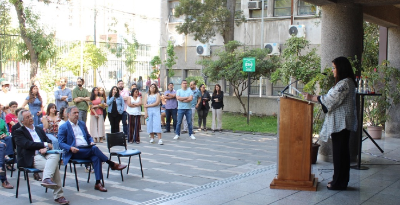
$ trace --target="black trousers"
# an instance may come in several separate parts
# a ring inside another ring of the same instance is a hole
[[[201,129],[202,121],[203,123],[203,128],[206,128],[207,114],[208,116],[208,110],[204,109],[206,110],[198,110],[198,125],[199,129]]]
[[[170,131],[170,126],[171,118],[172,116],[173,123],[173,127],[174,131],[175,131],[177,123],[177,109],[167,109],[165,110],[166,114],[166,131]]]
[[[121,114],[117,114],[115,117],[114,114],[110,114],[110,112],[108,116],[111,128],[111,133],[115,133],[120,132],[120,125],[119,125],[122,118],[122,115]]]
[[[333,160],[334,168],[334,172],[333,179],[331,183],[331,187],[340,188],[347,188],[348,182],[349,182],[350,166],[349,140],[350,136],[350,131],[345,129],[337,133],[333,133],[331,134],[332,140]]]

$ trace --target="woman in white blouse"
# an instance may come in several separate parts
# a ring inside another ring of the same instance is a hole
[[[126,111],[129,115],[128,120],[128,128],[129,126],[128,139],[129,143],[137,142],[135,143],[139,144],[140,142],[140,134],[139,136],[140,128],[141,107],[142,103],[141,99],[139,96],[139,90],[135,88],[133,88],[131,92],[131,97],[128,98],[127,103],[127,107]]]
[[[355,89],[357,85],[356,86],[355,76],[351,65],[348,59],[344,57],[338,57],[332,61],[333,65],[332,71],[335,78],[335,85],[329,90],[327,94],[319,96],[312,95],[305,93],[306,99],[320,103],[323,110],[326,114],[324,123],[320,133],[320,139],[326,142],[330,136],[332,140],[332,146],[334,170],[333,178],[331,182],[328,182],[327,188],[330,190],[346,190],[349,181],[350,163],[349,145],[350,131],[357,131],[356,97]]]

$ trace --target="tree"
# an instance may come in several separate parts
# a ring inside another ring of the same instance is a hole
[[[129,76],[128,82],[131,82],[131,74],[135,72],[135,63],[137,55],[137,50],[139,46],[139,44],[134,33],[132,33],[134,32],[129,30],[129,25],[125,22],[124,26],[126,30],[126,34],[131,36],[131,39],[129,39],[122,37],[122,39],[125,45],[121,43],[113,43],[111,42],[112,38],[107,39],[105,46],[108,50],[118,58],[125,57],[125,65],[130,75]],[[114,17],[111,19],[113,20],[108,31],[114,33],[118,33],[118,32],[115,28],[118,24],[118,20]]]
[[[11,26],[10,5],[9,3],[5,1],[1,1],[0,4],[0,26],[1,24],[0,31],[0,73],[2,73],[3,63],[5,63],[10,60],[15,59],[17,39],[13,34],[15,34],[14,30]]]
[[[277,80],[281,80],[284,84],[288,84],[291,78],[307,83],[317,75],[320,71],[320,58],[316,52],[316,47],[307,52],[306,50],[309,49],[310,42],[303,37],[297,37],[293,36],[285,42],[285,48],[282,55],[283,61],[280,69],[276,70],[273,74],[271,80],[272,82],[276,82]]]
[[[23,6],[23,0],[9,0],[14,6],[18,16],[20,35],[24,42],[18,44],[18,53],[19,55],[18,60],[29,61],[31,65],[30,78],[33,79],[37,73],[39,65],[45,66],[48,61],[56,56],[56,47],[54,43],[54,34],[52,33],[46,34],[43,27],[38,24],[39,16],[35,14],[28,8]],[[45,0],[45,4],[50,2]]]
[[[90,43],[86,43],[84,47],[83,54],[83,73],[87,73],[90,68],[94,68],[95,69],[103,65],[104,65],[107,60],[106,54],[101,48],[97,48],[94,44]],[[79,44],[76,44],[69,52],[69,53],[65,56],[57,63],[57,67],[63,67],[73,72],[74,75],[79,75],[80,69],[81,63],[80,65],[81,59],[81,49]]]
[[[378,61],[379,55],[379,25],[364,21],[363,25],[364,31],[363,46],[363,50],[361,62],[361,70],[367,72],[372,72],[378,65],[379,59]]]
[[[243,91],[249,87],[248,80],[248,74],[242,71],[243,58],[248,57],[256,57],[256,67],[255,72],[250,73],[250,83],[253,83],[254,81],[259,79],[261,75],[266,77],[270,77],[271,73],[276,70],[279,61],[279,57],[275,56],[268,56],[266,49],[262,49],[258,48],[257,49],[247,50],[243,47],[241,43],[237,41],[232,41],[225,45],[227,48],[223,51],[217,52],[218,60],[204,59],[198,63],[204,66],[204,74],[212,81],[216,81],[222,79],[227,80],[233,88],[234,93],[237,98],[242,106],[244,114],[247,114],[246,107],[241,98]]]
[[[177,26],[176,28],[179,33],[190,34],[194,34],[194,39],[204,43],[208,42],[219,33],[224,38],[224,44],[226,44],[234,39],[234,33],[235,17],[236,19],[237,25],[246,20],[242,14],[242,11],[235,11],[236,0],[204,0],[203,2],[198,0],[181,0],[179,5],[175,9],[174,17],[185,16],[184,23]]]

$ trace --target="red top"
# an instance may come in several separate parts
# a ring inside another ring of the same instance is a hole
[[[99,97],[97,98],[96,99],[92,101],[92,104],[93,106],[98,105],[102,103],[101,100],[101,98]],[[100,108],[95,108],[97,115],[101,115],[103,114],[103,110]],[[94,111],[92,109],[90,114],[92,115],[95,115]]]
[[[5,120],[6,118],[6,122],[9,127],[10,132],[12,129],[12,125],[9,123],[12,122],[18,123],[18,119],[17,116],[13,115],[15,114],[10,113],[8,115],[7,113]]]

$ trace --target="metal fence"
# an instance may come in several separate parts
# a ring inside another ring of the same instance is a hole
[[[138,79],[140,75],[144,79],[151,74],[150,61],[152,57],[152,47],[149,45],[139,45],[136,51],[136,59],[133,72],[129,72],[125,64],[125,55],[118,57],[105,49],[107,52],[107,58],[108,60],[105,65],[100,67],[95,70],[91,69],[82,76],[85,80],[84,87],[90,89],[95,86],[103,87],[107,90],[111,89],[112,86],[116,85],[118,80],[124,80],[126,87],[132,83],[134,78]],[[0,71],[8,82],[9,80],[12,87],[17,88],[28,89],[30,80],[30,63],[16,61],[17,53],[16,42],[23,42],[19,35],[0,34]],[[67,54],[73,46],[75,44],[79,44],[79,41],[68,41],[56,40],[56,44],[59,49],[59,54],[57,58],[48,62],[48,68],[55,68],[51,70],[58,77],[66,77],[68,81],[67,87],[74,88],[76,85],[77,76],[65,68],[57,68],[57,60],[61,59],[61,56]],[[115,43],[115,46],[121,46],[126,48],[126,43]],[[99,45],[100,47],[104,47],[104,43]],[[38,74],[42,73],[40,68],[39,68]],[[94,43],[92,42],[84,42],[87,43]]]

